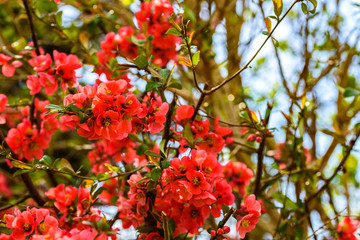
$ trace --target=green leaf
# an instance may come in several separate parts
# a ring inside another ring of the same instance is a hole
[[[80,43],[84,46],[85,49],[89,49],[90,45],[90,37],[89,32],[88,34],[85,30],[83,33],[82,31],[79,35],[79,39]]]
[[[338,139],[338,141],[339,139],[341,143],[345,143],[345,138],[338,134],[327,129],[321,129],[320,131],[325,134],[333,137]]]
[[[41,163],[43,163],[49,166],[51,166],[53,162],[52,161],[51,157],[47,156],[49,155],[45,155],[38,161]]]
[[[165,79],[167,79],[170,72],[170,70],[166,69],[159,69],[158,71],[161,76]]]
[[[168,220],[168,224],[171,238],[173,235],[174,230],[175,232],[176,224],[173,218],[171,218]]]
[[[132,44],[133,43],[138,46],[144,46],[144,43],[147,41],[143,39],[139,39],[133,35],[131,37]]]
[[[135,142],[139,142],[139,143],[143,142],[137,135],[133,133],[129,133],[128,136],[128,138]]]
[[[154,69],[149,66],[148,69],[153,77],[158,78],[162,81],[165,82],[165,80],[161,74]]]
[[[158,181],[160,179],[162,172],[163,171],[159,168],[154,168],[153,170],[152,168],[151,175],[151,179],[155,181]]]
[[[14,177],[19,175],[32,171],[29,169],[20,169],[16,171],[13,175]]]
[[[165,139],[164,139],[160,142],[159,147],[161,152],[164,153],[165,153]]]
[[[311,12],[309,13],[315,14],[317,6],[317,0],[309,0],[312,4],[314,8],[308,12]]]
[[[306,15],[308,12],[307,5],[303,2],[302,1],[301,6],[302,12]]]
[[[118,195],[114,195],[114,197],[113,195],[110,201],[110,202],[112,205],[116,205],[119,198],[119,196]]]
[[[148,150],[147,149],[144,153],[145,155],[154,157],[159,158],[164,158],[162,156],[152,151]]]
[[[157,91],[157,88],[162,86],[163,84],[159,82],[151,82],[147,83],[146,87],[146,91],[148,92],[153,90],[156,89]]]
[[[350,97],[358,95],[360,95],[360,91],[356,89],[350,88],[346,88],[344,92],[344,97]]]
[[[91,117],[86,114],[80,111],[77,115],[78,115],[80,124],[84,123]]]
[[[137,155],[141,156],[142,155],[148,150],[150,149],[145,145],[143,144],[139,146],[136,150]]]
[[[193,59],[193,65],[194,67],[197,66],[198,62],[199,64],[200,56],[200,51],[197,51],[197,52],[193,54],[192,61]]]
[[[142,55],[139,55],[138,57],[134,59],[134,61],[135,65],[141,69],[147,69],[148,65],[148,62],[146,57]]]
[[[75,172],[72,167],[70,163],[64,158],[59,158],[61,159],[56,159],[53,165],[54,165],[54,166],[57,170],[62,171],[68,172],[74,174],[75,174]]]
[[[298,210],[302,208],[298,205],[298,204],[294,202],[286,196],[281,193],[277,192],[274,192],[272,195],[275,200],[282,204],[285,202],[285,206],[293,210]]]
[[[183,135],[185,139],[188,143],[188,145],[189,143],[192,147],[194,143],[194,140],[193,133],[189,124],[190,123],[187,123],[184,128],[183,133]]]
[[[279,43],[275,38],[271,37],[273,42],[276,47],[279,47]]]
[[[64,110],[64,108],[57,105],[51,104],[48,105],[44,107],[47,109],[62,111]]]
[[[165,169],[170,167],[170,162],[168,161],[161,161],[161,165],[163,169]]]
[[[25,163],[18,160],[13,160],[12,162],[11,160],[11,165],[16,168],[25,169],[31,170],[32,168],[33,167]]]
[[[95,191],[93,195],[93,199],[98,198],[96,197],[104,191],[104,190],[108,190],[104,187],[101,187],[99,188]]]
[[[169,88],[173,88],[181,90],[182,88],[182,84],[178,82],[174,82],[170,83],[167,87]]]
[[[76,113],[80,111],[80,109],[76,106],[74,102],[72,102],[71,104],[70,102],[70,106],[69,104],[65,109],[68,111],[72,112],[76,112]]]
[[[62,26],[62,19],[63,11],[59,11],[56,15],[56,22],[58,26]]]
[[[174,28],[170,28],[170,29],[166,31],[166,34],[169,34],[181,37],[182,35],[178,30]]]

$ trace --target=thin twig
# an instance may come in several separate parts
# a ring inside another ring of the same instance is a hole
[[[282,21],[288,14],[298,1],[299,2],[301,1],[299,0],[295,0],[294,2],[283,16],[282,19],[281,17],[260,47],[250,60],[241,68],[231,76],[228,78],[224,80],[218,85],[214,87],[207,91],[204,91],[206,94],[207,95],[211,94],[235,78],[243,71],[248,68],[251,62],[255,59],[258,54],[262,49],[266,43],[271,37],[274,32],[278,26]]]
[[[20,199],[14,203],[4,207],[0,208],[0,212],[11,208],[17,205],[18,205],[18,204],[23,202],[29,198],[30,198],[30,194],[28,193],[26,194]]]
[[[226,223],[235,211],[235,208],[231,208],[224,217],[223,220],[220,221],[216,230],[225,226]],[[216,234],[215,236],[211,237],[211,240],[215,240],[217,236]]]
[[[329,178],[325,180],[325,184],[316,192],[307,199],[307,201],[309,201],[316,197],[318,195],[327,188],[330,183],[335,177],[337,174],[342,168],[349,156],[358,138],[359,138],[360,132],[358,132],[356,136],[351,140],[347,150],[341,161],[337,167],[334,172]]]

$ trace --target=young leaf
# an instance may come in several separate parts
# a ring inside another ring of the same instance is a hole
[[[192,146],[194,142],[194,140],[193,133],[189,124],[188,122],[185,126],[183,131],[183,135],[186,141]]]
[[[144,152],[145,155],[154,157],[158,158],[162,158],[162,156],[152,151],[148,150]]]
[[[141,69],[147,69],[148,65],[148,62],[145,56],[141,55],[138,56],[138,57],[134,59],[134,61],[135,65]]]
[[[48,105],[44,107],[47,109],[62,111],[64,110],[64,108],[57,105],[51,104]]]
[[[315,14],[317,6],[317,0],[309,0],[312,4],[314,8],[308,12],[311,12],[309,13]]]
[[[170,29],[166,31],[166,34],[169,34],[181,37],[182,35],[178,30],[174,28],[170,28]]]
[[[146,87],[146,91],[148,92],[152,90],[157,89],[157,88],[162,86],[162,83],[158,82],[150,82],[148,83],[147,83]]]
[[[302,1],[301,6],[302,12],[306,15],[308,12],[307,5],[303,2]]]
[[[29,170],[33,168],[29,165],[25,163],[18,160],[13,160],[15,161],[11,161],[11,165],[16,168],[24,169],[28,169]]]
[[[360,91],[356,89],[350,88],[346,88],[344,92],[344,97],[350,97],[358,95],[360,95]]]
[[[53,165],[52,164],[52,161],[51,157],[47,156],[49,155],[45,155],[38,161],[41,163],[43,163],[49,166]]]
[[[265,24],[267,29],[267,32],[270,33],[272,28],[272,26],[271,19],[268,17],[264,19]]]
[[[199,64],[200,56],[200,51],[197,51],[197,52],[193,54],[192,61],[193,59],[193,65],[194,67],[197,66],[198,62]]]
[[[272,0],[273,2],[274,7],[274,11],[275,15],[279,18],[280,14],[281,15],[283,8],[283,4],[282,0]]]
[[[187,59],[181,56],[180,55],[178,62],[180,64],[187,65],[185,66],[191,67],[191,62]]]
[[[168,88],[173,88],[181,90],[182,88],[182,87],[181,83],[176,82],[172,82],[169,86],[168,84]]]

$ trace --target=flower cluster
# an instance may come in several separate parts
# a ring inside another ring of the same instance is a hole
[[[128,198],[120,196],[117,202],[119,217],[122,221],[122,225],[124,228],[128,228],[131,226],[137,227],[142,224],[149,213],[149,202],[146,197],[148,180],[141,176],[142,175],[138,172],[135,174],[131,175],[130,179],[127,181],[129,185],[130,189],[127,194]]]
[[[51,95],[57,90],[58,86],[58,82],[60,81],[60,85],[64,92],[68,87],[72,87],[76,86],[77,82],[77,78],[74,71],[82,66],[79,62],[77,56],[70,54],[60,53],[54,49],[53,53],[54,63],[54,68],[51,68],[53,61],[49,53],[36,56],[29,60],[28,62],[33,68],[33,70],[37,72],[37,75],[29,75],[26,84],[30,90],[30,94],[35,94],[39,92],[43,86],[47,95]]]
[[[241,196],[244,196],[246,192],[246,187],[250,185],[250,180],[253,176],[253,171],[247,167],[244,163],[238,162],[234,162],[230,161],[223,167],[223,171],[225,179],[229,182],[234,192],[238,192]]]
[[[40,159],[43,155],[43,150],[48,148],[49,143],[53,134],[59,127],[58,121],[55,117],[55,115],[45,115],[46,111],[45,106],[51,103],[48,101],[41,101],[36,98],[35,101],[35,114],[39,122],[33,124],[26,118],[30,115],[30,110],[29,106],[22,108],[21,113],[23,118],[22,122],[18,124],[16,128],[11,128],[7,134],[6,141],[9,146],[12,150],[17,156],[19,160],[24,158],[31,162],[34,158]]]
[[[164,66],[171,60],[176,60],[177,54],[176,47],[180,42],[180,38],[169,34],[165,34],[167,30],[171,28],[171,24],[167,21],[173,11],[171,4],[166,0],[154,0],[142,2],[140,9],[135,15],[138,25],[142,31],[142,33],[135,34],[136,30],[129,26],[120,27],[117,33],[111,32],[106,35],[105,40],[100,43],[101,51],[96,52],[101,66],[97,67],[97,74],[105,73],[108,79],[112,79],[107,65],[112,57],[120,56],[131,59],[137,57],[139,48],[144,48],[146,44],[152,46],[151,53],[154,57],[153,62],[154,63],[160,66]]]
[[[161,101],[161,98],[154,94],[148,93],[141,103],[133,93],[128,91],[128,84],[126,80],[118,80],[114,81],[102,82],[98,85],[82,87],[78,86],[78,93],[71,95],[67,95],[64,100],[64,105],[67,106],[71,105],[75,108],[74,112],[69,112],[63,116],[63,123],[69,127],[76,127],[79,135],[86,137],[90,140],[94,140],[103,138],[109,140],[121,140],[127,137],[129,133],[138,133],[141,131],[148,131],[152,134],[160,132],[163,128],[163,124],[166,120],[165,116],[168,110],[168,104]]]
[[[79,189],[71,186],[66,186],[66,188],[64,184],[60,184],[54,188],[48,189],[50,190],[44,194],[50,199],[55,200],[54,205],[61,213],[66,214],[70,211],[76,211],[76,215],[78,216],[82,215],[85,211],[89,209],[93,201],[90,194],[89,190],[85,188],[79,187]]]
[[[194,147],[198,149],[205,150],[209,154],[215,155],[221,151],[227,143],[229,145],[233,143],[232,134],[233,134],[232,129],[225,127],[220,127],[218,118],[215,119],[214,124],[214,130],[210,131],[210,124],[209,120],[197,120],[191,121],[192,116],[194,112],[194,107],[187,105],[182,105],[176,109],[176,115],[174,119],[178,126],[182,126],[182,131],[177,131],[173,128],[173,136],[174,140],[178,141],[181,146],[180,153],[184,153],[187,149],[193,145],[195,145]]]
[[[0,234],[0,240],[24,240],[22,239],[39,240],[51,239],[66,240],[74,239],[81,240],[91,239],[98,240],[106,240],[110,237],[100,230],[85,224],[79,225],[68,229],[64,228],[60,228],[60,221],[51,215],[49,209],[39,208],[41,209],[34,208],[30,209],[28,206],[27,210],[22,212],[16,208],[14,210],[14,215],[7,214],[5,218],[6,222],[6,227],[12,230],[11,235]],[[94,211],[93,216],[97,215],[97,221],[103,220],[99,211]],[[83,219],[84,221],[92,219],[86,216]],[[114,235],[110,235],[111,239],[114,239]]]
[[[171,59],[175,60],[177,56],[176,45],[180,43],[180,38],[170,34],[166,34],[166,31],[172,27],[168,21],[168,20],[173,12],[173,8],[170,3],[166,0],[153,0],[148,2],[146,1],[143,2],[140,9],[135,15],[138,25],[144,31],[146,30],[145,34],[153,36],[153,49],[152,53],[154,56],[154,63],[163,66]]]
[[[223,179],[222,166],[213,155],[208,155],[206,151],[202,150],[192,150],[190,157],[186,156],[180,158],[174,158],[171,162],[170,168],[164,170],[162,175],[161,182],[162,189],[158,187],[158,194],[155,205],[160,212],[163,211],[170,217],[174,219],[177,227],[174,233],[183,233],[198,234],[198,228],[204,224],[204,220],[208,218],[210,213],[215,217],[220,217],[223,204],[230,205],[234,202],[234,196],[230,185]]]
[[[256,224],[257,224],[258,220],[262,213],[262,211],[261,202],[256,200],[256,199],[255,195],[248,195],[250,196],[245,196],[244,201],[241,208],[237,210],[235,214],[237,219],[236,230],[238,231],[241,238],[244,238],[247,232],[249,232],[254,229]]]

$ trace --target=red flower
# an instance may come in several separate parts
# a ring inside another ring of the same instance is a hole
[[[190,192],[196,195],[201,193],[204,190],[209,190],[210,186],[210,185],[205,179],[204,175],[200,172],[192,170],[189,170],[186,174],[186,176],[190,183]]]
[[[175,120],[180,124],[185,124],[187,120],[189,120],[192,116],[194,112],[194,108],[192,106],[186,105],[182,105],[176,109],[176,113]]]
[[[46,94],[51,95],[56,91],[58,87],[58,83],[54,75],[46,74],[48,73],[39,72],[39,81],[40,83],[45,89]]]
[[[45,54],[47,55],[41,55],[37,56],[34,58],[29,60],[28,62],[34,69],[34,71],[40,72],[45,71],[49,69],[52,63],[52,60],[50,54]]]
[[[40,92],[41,88],[40,81],[38,77],[34,75],[28,75],[28,80],[26,82],[27,86],[30,90],[30,94],[33,95],[39,92]]]
[[[50,199],[54,199],[55,201],[54,206],[60,210],[60,212],[65,213],[68,211],[68,206],[70,206],[74,201],[77,195],[77,189],[68,185],[65,189],[65,184],[61,184],[57,186],[57,187],[49,189],[50,190],[44,194]]]
[[[95,131],[97,135],[103,136],[107,139],[113,139],[117,138],[119,126],[119,113],[111,110],[110,111],[104,112],[99,115],[96,119],[95,126]]]
[[[254,229],[258,221],[258,216],[257,216],[253,214],[248,214],[240,219],[237,223],[236,226],[236,230],[238,231],[241,238],[244,238],[247,232],[249,232]]]
[[[175,158],[172,160],[171,161],[171,166],[175,172],[176,173],[180,175],[184,175],[189,170],[196,170],[196,166],[190,158],[186,156],[185,156],[180,160],[179,158]]]
[[[339,234],[339,239],[342,240],[354,240],[358,239],[355,234],[358,228],[359,222],[358,220],[353,220],[349,217],[345,217],[338,225],[337,227],[337,231]]]
[[[185,207],[182,213],[182,217],[181,221],[182,223],[189,232],[189,233],[194,234],[198,234],[198,227],[203,225],[204,223],[204,219],[208,218],[210,213],[209,209],[208,207],[196,208],[195,206],[191,205],[189,207]]]
[[[11,236],[15,239],[24,239],[28,236],[34,232],[36,224],[34,217],[29,211],[20,212],[20,210],[16,208],[14,209],[15,216],[10,215],[6,215],[6,227],[11,228],[9,229],[14,229],[11,234]]]
[[[0,53],[0,67],[2,64],[2,74],[6,77],[12,77],[15,73],[15,68],[22,66],[22,64],[20,61],[16,60],[11,62],[12,58],[6,55]]]
[[[6,107],[8,100],[7,96],[3,94],[0,94],[0,113],[4,111],[6,108]]]
[[[239,233],[241,238],[244,238],[247,232],[249,232],[254,229],[259,217],[260,217],[261,213],[261,205],[259,201],[257,201],[255,195],[251,194],[253,195],[247,196],[245,196],[244,203],[242,204],[242,208],[236,212],[238,214],[237,219],[238,217],[238,223],[237,221],[236,229]],[[246,216],[241,216],[241,215],[245,215]]]

